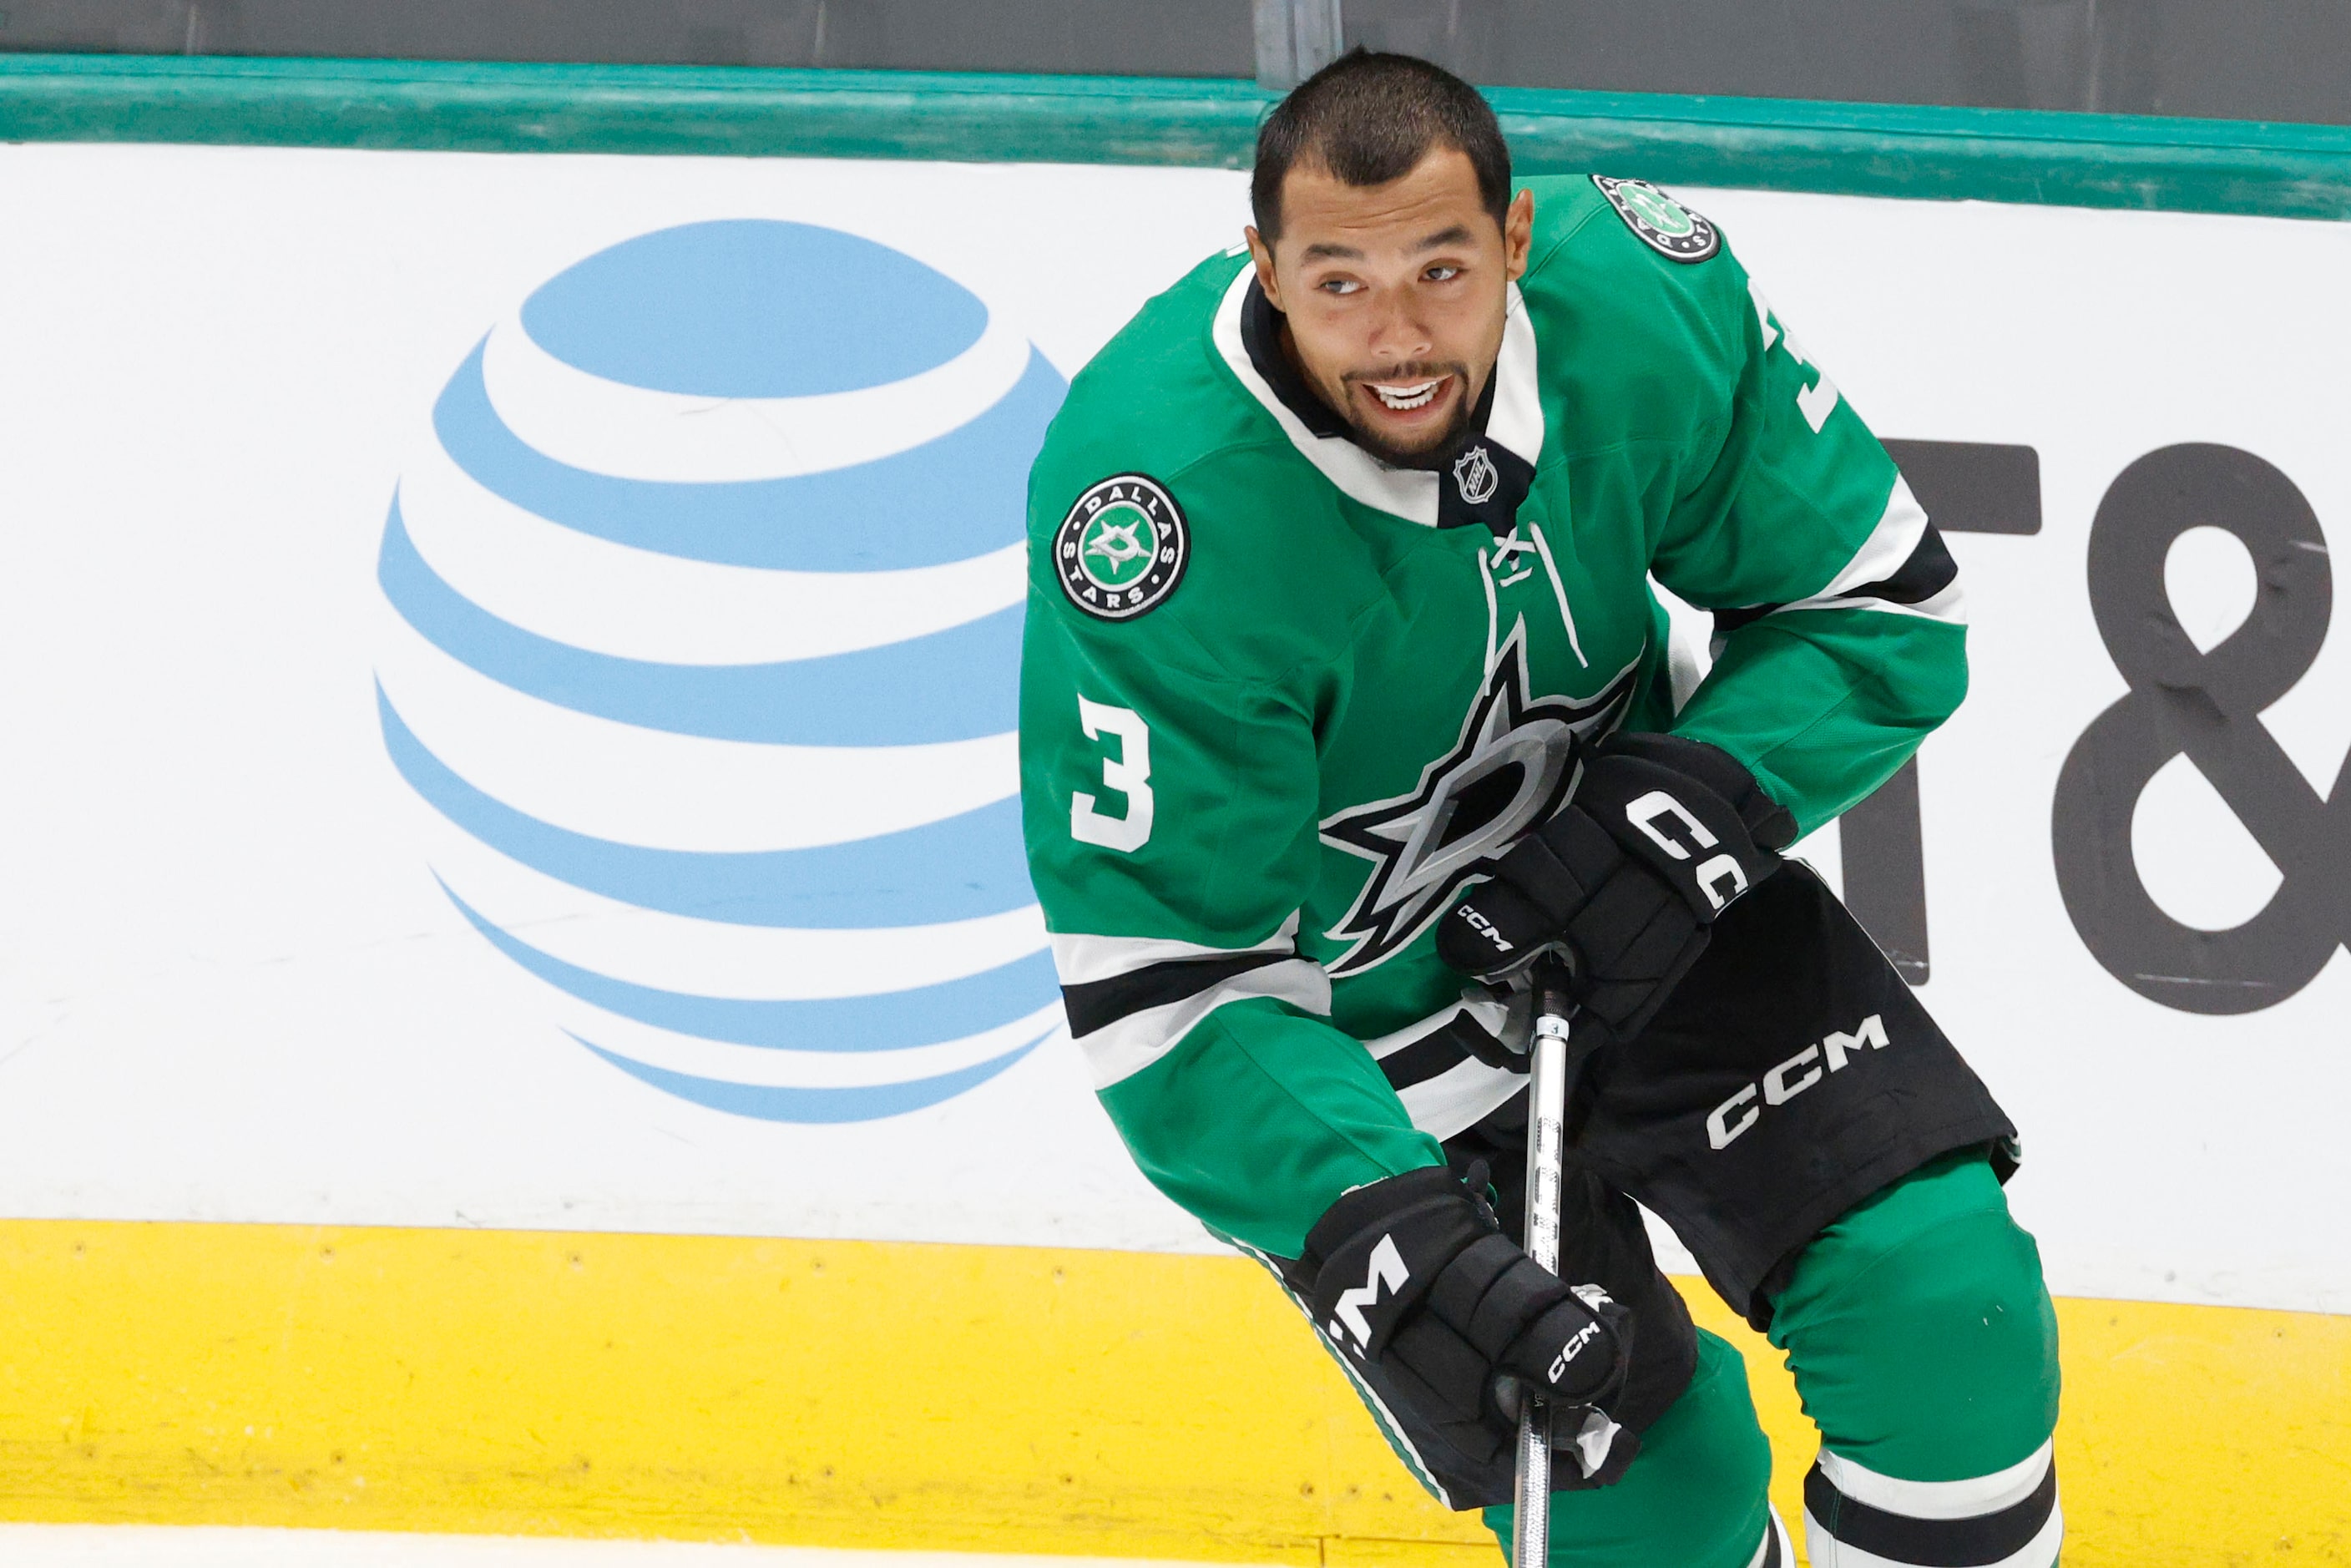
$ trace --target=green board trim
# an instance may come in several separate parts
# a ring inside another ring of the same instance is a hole
[[[1274,96],[1244,81],[828,70],[109,56],[0,56],[0,139],[27,141],[132,141],[488,152],[599,152],[1133,163],[1238,168],[1248,163],[1257,121]],[[2041,112],[1509,89],[1490,90],[1522,173],[1602,170],[1667,183],[1939,199],[1965,199],[2334,219],[2351,217],[2351,128]]]

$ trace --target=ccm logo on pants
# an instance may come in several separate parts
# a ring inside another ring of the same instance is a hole
[[[1865,1047],[1883,1051],[1889,1043],[1881,1015],[1874,1014],[1865,1019],[1853,1033],[1831,1032],[1818,1044],[1808,1047],[1767,1071],[1759,1085],[1762,1105],[1780,1106],[1821,1082],[1826,1074],[1839,1071]],[[1759,1086],[1750,1082],[1714,1109],[1707,1118],[1709,1145],[1719,1152],[1760,1121]]]

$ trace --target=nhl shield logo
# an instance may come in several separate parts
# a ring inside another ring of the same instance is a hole
[[[1472,447],[1453,464],[1453,476],[1462,501],[1470,506],[1479,506],[1493,497],[1499,485],[1499,473],[1483,444]]]

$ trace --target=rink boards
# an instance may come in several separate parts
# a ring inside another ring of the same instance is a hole
[[[1009,813],[1021,471],[1064,383],[1144,298],[1238,235],[1244,177],[1214,170],[62,144],[0,148],[15,229],[0,545],[8,887],[0,913],[0,1255],[14,1312],[0,1470],[6,1515],[662,1534],[1295,1561],[1489,1548],[1413,1495],[1281,1300],[1133,1174],[1063,1031]],[[1865,913],[2027,1135],[2014,1205],[2041,1241],[2067,1333],[2070,1563],[2184,1563],[2341,1521],[2351,1267],[2343,886],[2351,641],[2335,630],[2327,546],[2345,526],[2351,229],[2277,218],[1683,189],[1725,232],[1809,357],[1933,485],[1969,593],[1973,693],[1900,790],[1805,848]],[[1771,1384],[1783,1483],[1802,1474],[1800,1419]],[[2226,1488],[2189,1451],[2230,1453]]]
[[[904,1243],[446,1229],[20,1222],[0,1228],[0,1262],[13,1291],[0,1511],[9,1519],[606,1536],[1172,1558],[1354,1568],[1405,1563],[1490,1568],[1497,1552],[1473,1515],[1447,1514],[1414,1488],[1309,1330],[1254,1264],[1228,1257]],[[2057,1439],[2073,1563],[2147,1568],[2339,1551],[2351,1318],[2060,1297],[2066,1404]],[[1681,1281],[1697,1319],[1740,1345],[1775,1456],[1774,1500],[1794,1521],[1815,1440],[1775,1355],[1694,1279]]]

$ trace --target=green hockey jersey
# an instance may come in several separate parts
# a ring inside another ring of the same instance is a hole
[[[1432,925],[1491,857],[1558,805],[1576,737],[1623,727],[1675,730],[1729,749],[1809,831],[1877,787],[1962,698],[1965,638],[1951,561],[1881,445],[1792,337],[1707,221],[1638,182],[1533,179],[1534,239],[1475,432],[1431,468],[1387,466],[1354,444],[1280,356],[1276,317],[1240,253],[1213,257],[1149,304],[1076,378],[1032,470],[1020,744],[1027,848],[1076,1038],[1110,1114],[1148,1177],[1217,1232],[1283,1257],[1343,1190],[1443,1159],[1439,1143],[1502,1106],[1526,1080],[1440,1044],[1454,1019],[1499,1013],[1435,957]],[[1716,617],[1712,669],[1679,697],[1654,580]]]

